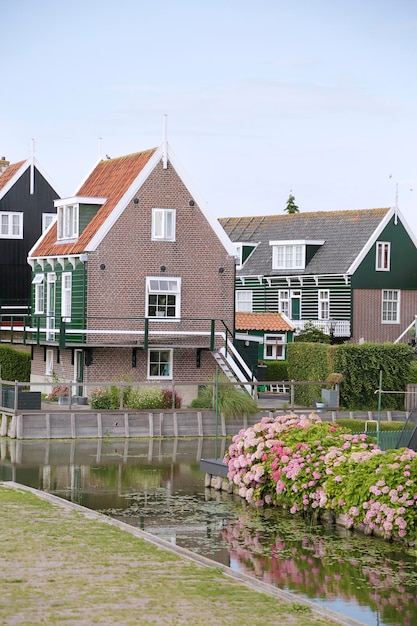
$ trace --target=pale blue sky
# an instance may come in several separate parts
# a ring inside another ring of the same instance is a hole
[[[198,0],[67,0],[0,0],[1,62],[0,153],[13,162],[30,156],[30,138],[36,138],[36,157],[64,196],[70,196],[97,159],[100,136],[103,153],[115,157],[161,144],[164,113],[168,115],[168,140],[203,199],[216,217],[282,213],[291,189],[301,211],[371,208],[394,205],[396,182],[399,190],[399,207],[417,236],[417,4],[412,0],[216,0],[205,2]]]

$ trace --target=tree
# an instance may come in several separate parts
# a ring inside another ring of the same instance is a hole
[[[291,214],[297,213],[299,212],[299,208],[295,203],[295,197],[290,193],[284,212]]]

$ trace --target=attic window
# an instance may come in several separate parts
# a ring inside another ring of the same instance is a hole
[[[152,208],[152,240],[165,241],[175,241],[175,229],[176,213],[175,209],[170,209]]]
[[[299,244],[287,244],[283,245],[277,244],[273,244],[272,249],[272,270],[287,269],[305,269],[305,245]]]
[[[78,228],[79,208],[79,204],[70,204],[68,205],[58,206],[57,210],[58,220],[58,240],[67,239],[74,239],[78,237]]]
[[[256,244],[240,242],[235,242],[235,246],[237,255],[236,262],[236,268],[241,269],[244,264],[256,247]]]

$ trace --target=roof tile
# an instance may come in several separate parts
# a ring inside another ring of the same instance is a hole
[[[243,330],[264,331],[289,331],[293,330],[293,327],[287,323],[280,313],[274,312],[262,312],[258,313],[236,312],[235,321],[236,330],[243,331]]]
[[[74,196],[87,197],[104,197],[108,200],[102,205],[93,218],[83,231],[77,241],[70,243],[57,243],[57,224],[54,225],[33,251],[32,256],[37,257],[74,254],[83,253],[92,238],[104,223],[123,196],[157,150],[154,148],[146,151],[108,160],[101,160],[76,192]]]

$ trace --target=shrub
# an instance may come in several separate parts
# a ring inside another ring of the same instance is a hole
[[[8,346],[0,346],[0,356],[1,376],[3,380],[26,382],[30,380],[31,364],[31,357],[30,353],[14,349]]]
[[[45,399],[49,401],[57,401],[59,397],[64,397],[69,396],[70,390],[69,386],[63,385],[55,385]]]
[[[263,364],[267,366],[266,377],[266,381],[288,381],[288,363],[285,361],[270,361],[266,362],[262,361],[262,365]]]
[[[119,398],[116,403],[115,394],[111,392],[112,387],[108,389],[101,387],[97,387],[91,394],[89,398],[89,403],[92,409],[111,409],[115,410],[119,408]]]
[[[173,393],[171,389],[163,389],[162,392],[163,400],[163,404],[162,408],[167,409],[175,408],[177,409],[181,408],[182,404],[182,398],[176,391],[174,394],[174,408],[173,405]]]
[[[246,390],[240,386],[220,384],[218,387],[218,411],[228,417],[236,417],[246,413],[256,413],[258,410],[257,404]],[[214,386],[207,386],[200,389],[198,398],[191,403],[192,408],[215,408]]]
[[[126,406],[127,408],[137,410],[154,409],[163,408],[163,394],[162,390],[154,388],[148,388],[144,389],[136,388],[132,390]]]

